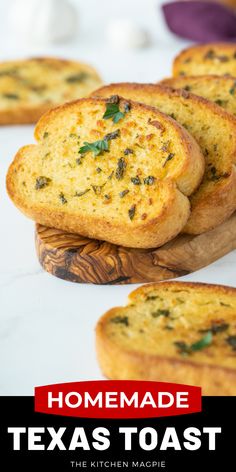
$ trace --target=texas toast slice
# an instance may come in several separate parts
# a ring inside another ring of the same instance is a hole
[[[65,102],[87,96],[102,83],[101,79],[96,71],[89,65],[74,61],[50,57],[39,57],[20,60],[1,62],[0,65],[0,125],[34,123],[49,109]]]
[[[188,196],[199,186],[204,173],[204,159],[196,142],[183,128],[170,118],[153,108],[114,97],[110,100],[88,98],[66,104],[49,112],[41,118],[36,128],[35,135],[38,144],[26,146],[19,150],[8,172],[7,185],[8,192],[15,205],[24,213],[35,221],[44,225],[125,246],[146,248],[160,246],[177,235],[182,229],[188,220],[190,209]],[[169,153],[164,149],[168,141]]]
[[[236,77],[236,43],[212,43],[196,45],[185,49],[176,56],[173,65],[173,76],[180,76],[203,75],[205,74],[228,75]]]
[[[155,84],[120,83],[105,86],[94,92],[94,96],[108,97],[115,94],[153,106],[175,119],[190,132],[199,144],[205,157],[206,169],[203,181],[200,187],[191,197],[191,215],[184,229],[185,233],[198,234],[210,230],[225,221],[236,210],[236,173],[234,164],[236,160],[236,118],[217,105],[201,97],[195,95],[185,90],[175,90]],[[167,139],[164,148],[167,156],[169,153],[169,144]]]
[[[142,286],[130,294],[127,306],[114,308],[110,310],[99,320],[96,331],[96,337],[98,360],[105,376],[111,379],[128,380],[147,380],[182,383],[201,386],[203,391],[203,395],[236,395],[236,289],[229,287],[196,283],[167,282],[150,285]]]

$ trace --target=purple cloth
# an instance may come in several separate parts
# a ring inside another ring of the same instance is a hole
[[[236,16],[234,12],[228,8],[220,4],[212,2],[192,1],[175,1],[162,6],[166,22],[170,30],[177,35],[181,37],[200,42],[221,41],[236,41]]]

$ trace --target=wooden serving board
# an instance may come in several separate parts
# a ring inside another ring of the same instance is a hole
[[[212,231],[197,236],[187,235],[180,235],[172,241],[157,249],[132,249],[114,245],[103,241],[91,240],[75,234],[70,234],[65,232],[40,225],[36,225],[36,247],[39,260],[44,269],[48,272],[60,278],[78,283],[109,284],[122,284],[156,282],[185,275],[195,271],[208,265],[236,248],[236,213],[230,219]]]

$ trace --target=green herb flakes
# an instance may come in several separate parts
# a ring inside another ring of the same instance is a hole
[[[211,327],[205,330],[199,330],[199,332],[204,333],[206,333],[210,331],[213,335],[215,335],[222,332],[226,331],[229,327],[229,324],[224,322],[212,322]]]
[[[120,111],[119,106],[119,104],[113,103],[107,103],[106,106],[106,110],[103,116],[103,119],[113,119],[111,120],[115,123],[118,123],[120,120],[124,118],[125,114],[125,113]]]
[[[74,84],[72,83],[79,83],[85,81],[90,76],[85,72],[80,72],[80,73],[69,76],[64,80],[68,83]]]
[[[20,98],[18,94],[12,93],[5,93],[4,92],[3,97],[10,100],[19,100],[19,98]]]
[[[129,325],[129,320],[127,316],[117,316],[111,319],[111,323],[118,324],[122,324],[126,326],[127,328]]]
[[[129,192],[129,190],[127,189],[125,190],[123,190],[123,191],[119,193],[120,198],[122,198],[128,194]]]
[[[40,190],[46,187],[50,184],[51,180],[50,178],[43,176],[39,176],[41,177],[36,178],[35,188],[36,190]]]
[[[153,318],[157,318],[161,316],[167,317],[170,316],[170,310],[166,309],[157,309],[156,311],[151,313],[151,315]]]
[[[104,138],[104,140],[111,141],[109,140],[113,140],[119,137],[120,135],[120,131],[119,129],[115,131],[107,134]]]
[[[109,151],[109,145],[107,140],[105,139],[101,140],[100,140],[93,143],[84,142],[84,146],[83,146],[79,149],[79,153],[81,154],[85,154],[88,152],[93,152],[95,157],[99,155]]]
[[[136,205],[132,205],[130,209],[128,210],[128,214],[131,221],[133,220],[135,215],[136,209]]]
[[[128,113],[131,109],[131,104],[129,102],[125,102],[124,107],[125,114],[126,113]]]
[[[124,155],[134,154],[134,151],[132,149],[128,148],[127,147],[124,151]]]
[[[236,351],[236,337],[234,334],[233,336],[229,336],[226,340],[226,341],[232,349],[234,351]]]
[[[63,193],[61,192],[59,195],[59,200],[61,201],[62,205],[69,203],[68,202]]]
[[[88,193],[88,191],[89,193],[91,189],[86,189],[86,190],[78,192],[75,193],[75,197],[80,197]]]
[[[102,191],[102,190],[106,183],[103,183],[105,184],[99,186],[97,185],[92,185],[92,188],[94,192],[96,195],[100,195]]]
[[[198,341],[190,345],[182,341],[178,341],[174,343],[181,355],[190,355],[195,352],[200,351],[205,348],[209,346],[212,342],[212,335],[211,331],[208,331],[207,334]]]
[[[153,176],[149,176],[145,178],[144,179],[144,184],[147,185],[153,185],[155,181],[155,177]]]
[[[49,134],[48,132],[44,132],[43,136],[43,140],[44,139],[48,138]]]
[[[165,160],[164,164],[163,165],[163,169],[165,167],[168,162],[174,158],[175,154],[173,153],[169,153],[169,154]]]
[[[132,176],[131,181],[134,185],[141,185],[141,181],[139,177],[140,176],[135,176],[137,177],[133,177]]]
[[[115,174],[117,180],[122,180],[124,176],[125,170],[127,165],[125,159],[123,158],[121,158],[118,160],[117,167]]]
[[[231,88],[230,87],[229,93],[232,95],[234,95],[236,91],[236,80]]]

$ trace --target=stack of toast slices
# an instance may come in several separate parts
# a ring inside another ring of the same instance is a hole
[[[7,173],[7,190],[12,201],[26,216],[43,225],[129,248],[156,248],[184,233],[195,235],[210,231],[230,218],[236,208],[236,44],[209,44],[192,47],[184,51],[174,60],[173,77],[154,84],[118,83],[102,86],[100,76],[89,66],[53,59],[29,60],[0,66],[0,124],[33,122],[41,115],[35,130],[36,144],[25,146],[18,151]],[[168,381],[201,385],[205,395],[236,395],[236,289],[221,286],[168,282],[143,287],[132,293],[127,307],[113,309],[103,316],[97,325],[97,349],[99,362],[105,375],[112,379],[139,379]]]

